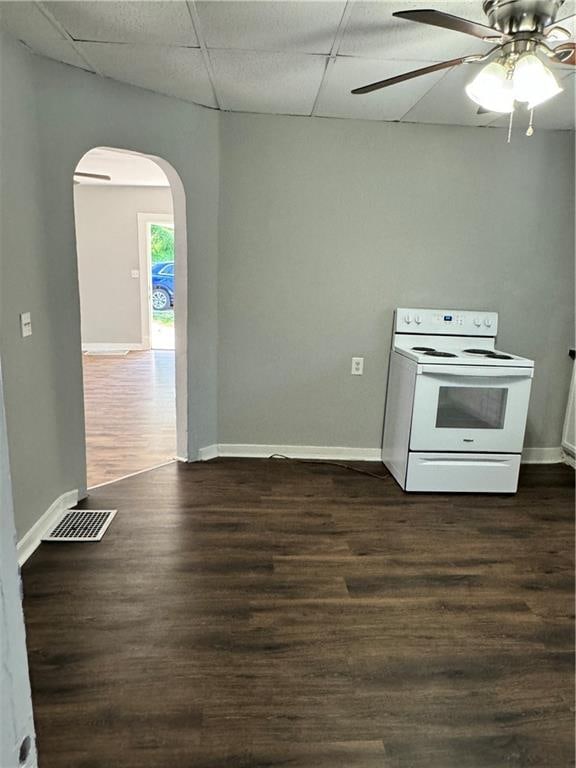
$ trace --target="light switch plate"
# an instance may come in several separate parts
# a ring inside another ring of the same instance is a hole
[[[20,316],[21,334],[23,338],[27,337],[32,335],[31,314],[30,311],[25,313],[21,313]]]

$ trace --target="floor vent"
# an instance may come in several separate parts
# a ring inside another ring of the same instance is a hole
[[[43,537],[41,541],[56,541],[60,542],[75,541],[100,541],[115,515],[117,510],[69,510],[53,529],[50,533]]]

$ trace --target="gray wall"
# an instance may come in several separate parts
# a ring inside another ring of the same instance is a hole
[[[573,135],[565,132],[537,132],[530,140],[518,131],[509,145],[502,130],[389,124],[372,122],[226,114],[221,121],[221,191],[219,281],[219,438],[221,443],[274,444],[377,447],[380,441],[393,309],[397,306],[476,308],[500,312],[499,346],[535,359],[536,368],[527,435],[528,446],[559,446],[569,378],[568,344],[574,339],[574,236]],[[350,376],[351,356],[365,356],[365,376]]]
[[[1,38],[0,43],[0,134],[1,138],[0,211],[0,346],[3,362],[7,421],[17,530],[20,538],[61,493],[82,486],[84,454],[82,401],[78,399],[81,383],[79,367],[79,329],[75,325],[73,286],[76,265],[65,266],[48,246],[49,222],[46,199],[39,170],[42,162],[36,107],[37,92],[34,83],[34,60],[11,40]],[[31,311],[33,335],[25,340],[20,337],[19,313]]]
[[[142,344],[140,280],[131,277],[131,270],[140,270],[139,249],[138,212],[172,214],[172,196],[169,188],[76,185],[74,189],[74,203],[80,294],[82,343]],[[140,279],[146,280],[146,276],[141,274]],[[112,311],[102,311],[107,307]]]
[[[0,49],[2,72],[1,114],[2,162],[1,302],[0,342],[4,361],[9,444],[13,477],[16,523],[20,538],[60,494],[85,485],[80,328],[72,184],[73,171],[81,157],[92,147],[111,146],[164,157],[179,172],[186,192],[188,243],[189,313],[188,317],[190,386],[189,411],[189,443],[192,457],[199,447],[217,442],[216,384],[217,344],[217,223],[219,172],[218,113],[105,79],[27,53],[18,43],[4,37]],[[23,340],[19,336],[18,313],[31,310],[34,336]]]
[[[380,439],[392,310],[397,305],[476,307],[500,311],[502,346],[535,358],[537,367],[528,430],[529,446],[558,446],[570,370],[566,353],[573,325],[574,197],[572,135],[539,131],[531,140],[518,133],[508,146],[503,131],[270,116],[224,115],[105,79],[28,54],[14,42],[3,40],[1,52],[2,208],[0,251],[0,342],[5,364],[8,429],[18,533],[21,537],[60,494],[85,485],[79,309],[71,176],[79,159],[92,147],[111,146],[164,157],[180,174],[187,194],[190,410],[190,453],[215,442],[377,447]],[[18,313],[31,310],[35,335],[25,341],[19,337]],[[366,357],[365,376],[350,377],[351,355]]]

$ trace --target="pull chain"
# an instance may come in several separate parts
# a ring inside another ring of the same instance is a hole
[[[512,128],[513,124],[514,109],[510,112],[509,125],[508,132],[507,143],[510,143],[511,141]]]
[[[533,123],[534,109],[530,109],[530,116],[529,125],[527,129],[526,134],[528,137],[532,136],[534,132]]]

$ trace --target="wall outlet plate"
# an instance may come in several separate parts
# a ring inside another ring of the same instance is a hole
[[[352,357],[351,375],[363,375],[364,359],[363,357]]]

